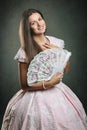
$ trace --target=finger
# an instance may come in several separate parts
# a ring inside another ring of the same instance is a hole
[[[64,74],[61,72],[58,72],[55,74],[60,76]]]
[[[60,79],[63,78],[63,74],[61,73],[59,74],[57,74],[56,77]]]
[[[45,43],[45,45],[50,45],[50,43]]]
[[[47,44],[43,44],[43,46],[50,49],[51,47]]]
[[[43,50],[46,50],[48,48],[44,46],[41,46],[42,51]]]

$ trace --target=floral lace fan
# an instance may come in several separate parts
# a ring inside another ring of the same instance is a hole
[[[27,82],[29,86],[32,86],[33,84],[38,82],[41,81],[45,80],[46,81],[50,80],[53,75],[58,72],[63,72],[67,62],[69,59],[71,55],[71,52],[68,51],[64,49],[56,48],[52,48],[54,49],[48,49],[41,52],[34,57],[34,58],[31,62],[28,68],[27,77]]]

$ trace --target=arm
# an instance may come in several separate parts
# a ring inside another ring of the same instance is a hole
[[[69,71],[70,67],[70,61],[68,61],[64,70],[64,73],[67,73]]]
[[[28,65],[29,64],[20,62],[18,63],[19,67],[19,76],[21,88],[26,91],[29,91],[27,90],[31,91],[40,90],[44,90],[43,86],[43,82],[36,83],[36,84],[31,87],[30,88],[27,84],[27,73]],[[44,82],[44,86],[48,89],[52,87],[56,84],[59,83],[61,78],[62,78],[62,74],[57,73],[57,74],[54,75],[51,79],[52,80],[46,81]]]

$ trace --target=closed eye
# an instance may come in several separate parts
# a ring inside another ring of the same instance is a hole
[[[35,21],[31,22],[31,25],[34,25],[35,23]]]
[[[38,20],[40,21],[43,20],[41,16]]]

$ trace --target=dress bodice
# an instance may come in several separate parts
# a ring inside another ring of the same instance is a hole
[[[59,47],[60,48],[64,48],[64,41],[55,37],[51,36],[46,36],[49,40],[51,45],[52,44],[53,44]],[[14,59],[19,61],[20,62],[26,62],[26,56],[24,50],[21,48],[20,47],[17,53],[14,58]]]

